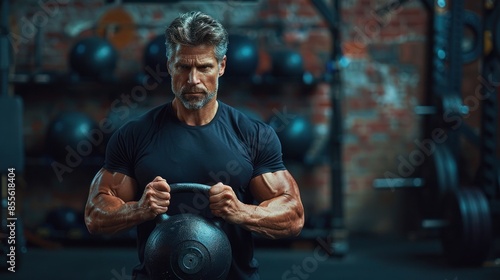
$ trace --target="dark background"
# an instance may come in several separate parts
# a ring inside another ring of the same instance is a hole
[[[339,43],[344,56],[341,74],[343,101],[341,105],[343,118],[342,199],[344,203],[346,228],[355,235],[417,237],[419,230],[414,227],[418,202],[408,190],[375,190],[372,185],[374,179],[386,177],[388,173],[411,177],[414,173],[401,174],[402,167],[416,148],[416,142],[423,137],[421,116],[416,115],[413,108],[422,103],[428,92],[428,13],[421,1],[410,1],[381,17],[375,13],[384,1],[352,0],[342,1],[340,39],[331,36],[326,22],[309,1],[153,1],[143,4],[133,3],[115,4],[110,1],[12,1],[9,14],[10,31],[13,36],[14,78],[10,92],[21,97],[24,103],[23,137],[25,150],[25,169],[17,180],[18,216],[22,218],[28,244],[34,248],[50,248],[88,244],[103,246],[110,243],[133,247],[133,233],[124,233],[117,237],[89,237],[83,225],[81,217],[92,178],[102,164],[106,139],[110,134],[103,130],[103,121],[118,117],[116,125],[172,98],[167,75],[157,77],[155,85],[145,91],[137,91],[145,71],[144,53],[148,44],[157,36],[163,34],[165,28],[178,13],[197,9],[212,15],[223,23],[231,34],[240,34],[252,39],[257,48],[255,70],[252,77],[231,77],[231,67],[220,81],[219,99],[266,121],[275,116],[289,113],[307,119],[309,138],[304,137],[300,160],[287,158],[287,166],[298,182],[309,223],[322,223],[320,214],[331,208],[331,172],[326,149],[332,106],[330,96],[332,85],[326,81],[333,46]],[[96,123],[104,136],[90,146],[89,155],[73,162],[66,157],[54,158],[54,150],[62,151],[49,136],[50,127],[62,113],[80,112]],[[118,55],[116,68],[103,79],[83,78],[76,75],[70,64],[70,52],[77,42],[88,37],[105,35]],[[301,55],[306,80],[301,76],[272,78],[274,53],[287,49]],[[462,97],[472,96],[481,82],[481,59],[463,65]],[[479,163],[479,149],[464,140],[460,170],[465,179],[475,178]],[[80,225],[64,231],[58,230],[49,224],[51,215],[60,215],[62,209]],[[480,108],[472,108],[464,120],[477,132],[480,125]],[[23,81],[23,77],[35,73],[49,74],[51,81]],[[113,21],[124,22],[120,27],[106,29],[105,18],[113,18],[114,14],[122,15]],[[480,13],[481,1],[466,1],[466,9]]]

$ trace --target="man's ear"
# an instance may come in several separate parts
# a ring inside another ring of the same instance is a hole
[[[166,65],[167,70],[169,75],[171,75],[170,62],[170,60],[167,60]]]
[[[227,58],[225,54],[221,62],[220,63],[219,72],[219,76],[222,76],[223,75],[225,71],[226,63]]]

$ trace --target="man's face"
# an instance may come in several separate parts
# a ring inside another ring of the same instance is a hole
[[[188,109],[194,110],[202,108],[206,104],[215,97],[218,89],[218,78],[224,73],[226,57],[219,64],[215,56],[214,47],[207,45],[193,46],[179,46],[168,63],[168,71],[171,76],[172,86],[172,90],[177,99]]]

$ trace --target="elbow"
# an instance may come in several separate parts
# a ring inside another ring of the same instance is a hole
[[[96,221],[95,223],[95,219],[92,218],[91,215],[86,215],[85,217],[85,221],[86,227],[89,233],[93,235],[101,233],[99,231],[99,226],[98,228]]]
[[[305,221],[303,212],[301,212],[297,217],[296,221],[295,222],[290,229],[289,236],[293,237],[297,237],[301,232],[304,226]]]
[[[290,228],[289,235],[291,237],[297,237],[301,232],[304,226],[305,220],[304,209],[302,204],[299,200],[295,208],[295,217]]]
[[[281,234],[278,235],[270,238],[276,239],[283,238],[293,238],[299,236],[304,226],[305,221],[304,214],[302,207],[297,207],[299,208],[294,211],[295,212],[293,218],[289,219],[287,223],[286,222],[286,227],[282,228]]]
[[[99,219],[95,209],[92,209],[92,207],[87,207],[85,210],[85,214],[84,219],[86,227],[89,233],[93,235],[99,234],[103,233],[100,226],[98,221]]]

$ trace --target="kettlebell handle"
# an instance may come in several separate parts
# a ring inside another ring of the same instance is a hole
[[[169,184],[170,188],[170,193],[200,193],[200,192],[208,196],[208,191],[210,190],[211,186],[203,184],[197,183],[172,183],[174,184]],[[170,216],[166,213],[164,213],[157,216],[156,219],[157,224],[167,220]]]
[[[170,192],[173,193],[177,193],[194,192],[192,193],[201,192],[207,194],[211,187],[211,186],[203,184],[195,183],[172,183],[174,184],[169,184],[171,189]]]

